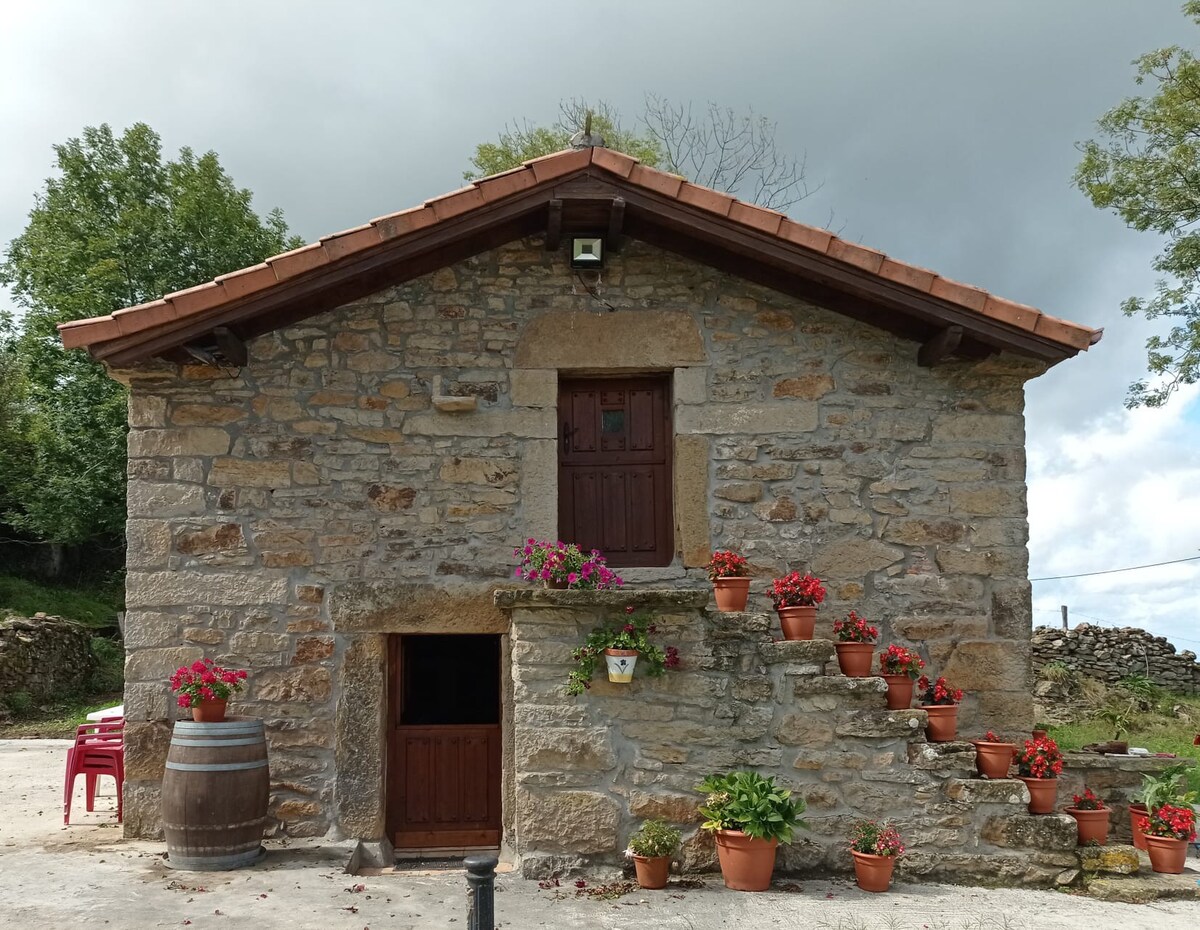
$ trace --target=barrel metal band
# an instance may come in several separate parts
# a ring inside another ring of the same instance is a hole
[[[207,724],[188,722],[176,722],[174,729],[176,733],[191,735],[233,734],[240,733],[263,732],[263,724],[259,722],[228,724]]]
[[[183,747],[210,747],[264,745],[264,741],[260,738],[251,738],[224,740],[220,739],[196,739],[175,735],[171,741],[171,745]]]
[[[232,771],[247,770],[267,767],[268,763],[266,760],[255,760],[257,761],[230,763],[187,763],[167,761],[165,768],[180,771]]]
[[[229,830],[264,824],[267,818],[264,816],[241,822],[214,824],[209,825],[203,824],[185,824],[163,823],[164,829],[171,829],[186,830],[190,833],[206,830]]]

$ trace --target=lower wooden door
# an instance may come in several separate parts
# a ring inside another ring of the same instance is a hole
[[[501,749],[499,636],[394,636],[392,652],[392,720],[389,774],[388,831],[397,849],[414,849],[499,846],[501,835]]]

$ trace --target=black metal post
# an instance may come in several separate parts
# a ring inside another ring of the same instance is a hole
[[[494,911],[494,892],[495,870],[498,864],[498,858],[490,856],[473,856],[465,858],[464,863],[467,872],[468,894],[468,905],[467,930],[495,930]]]

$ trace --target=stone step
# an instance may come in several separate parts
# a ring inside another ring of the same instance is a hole
[[[924,710],[915,709],[903,710],[885,710],[855,711],[835,727],[835,735],[846,737],[879,737],[908,738],[916,740],[923,740],[927,714]]]
[[[1143,871],[1137,875],[1117,875],[1086,879],[1086,894],[1090,897],[1105,901],[1141,904],[1162,900],[1200,900],[1200,876],[1194,858],[1189,860],[1189,866],[1183,874],[1171,875],[1150,872],[1147,860]]]
[[[971,778],[976,773],[974,745],[968,742],[954,741],[943,743],[916,742],[909,744],[908,755],[909,765],[932,774],[965,779]]]
[[[1077,853],[1081,868],[1088,873],[1130,875],[1139,873],[1140,863],[1139,851],[1134,846],[1125,844],[1111,844],[1103,846],[1079,847]]]
[[[1075,880],[1078,876],[1078,869],[1067,868],[1075,857],[1057,853],[1024,853],[1009,855],[958,853],[916,850],[907,852],[896,864],[896,877],[898,881],[928,880],[960,883],[967,881],[976,884],[996,887],[1021,885],[1049,887]]]
[[[1008,849],[1026,849],[1074,853],[1077,849],[1078,835],[1076,821],[1069,815],[1061,814],[1035,815],[1026,813],[991,816],[986,819],[980,831],[980,839],[998,847]]]
[[[976,804],[990,804],[1014,807],[1027,808],[1030,796],[1024,783],[1016,779],[1002,779],[992,780],[973,778],[952,778],[946,781],[944,790],[947,797],[953,800]]]
[[[784,674],[796,676],[821,676],[825,674],[826,664],[830,662],[834,654],[834,644],[828,640],[788,641],[782,640],[758,645],[758,652],[761,659],[767,666],[785,664]]]
[[[886,682],[881,678],[850,678],[840,675],[796,676],[793,687],[793,695],[799,708],[820,712],[829,712],[847,709],[880,709],[884,707],[887,688]]]

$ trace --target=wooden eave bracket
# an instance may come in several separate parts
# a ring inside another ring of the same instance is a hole
[[[605,245],[610,252],[615,254],[621,251],[626,201],[621,197],[614,197],[611,204],[606,240]]]
[[[213,336],[219,355],[231,366],[240,368],[246,366],[248,362],[248,351],[244,342],[240,337],[227,327],[216,327],[213,331]]]
[[[919,366],[931,368],[944,361],[958,349],[962,341],[964,333],[963,326],[955,324],[948,326],[941,330],[923,344],[918,351],[917,360]]]
[[[560,248],[563,223],[563,201],[557,198],[549,200],[547,208],[547,223],[544,249],[547,251],[556,251]]]

